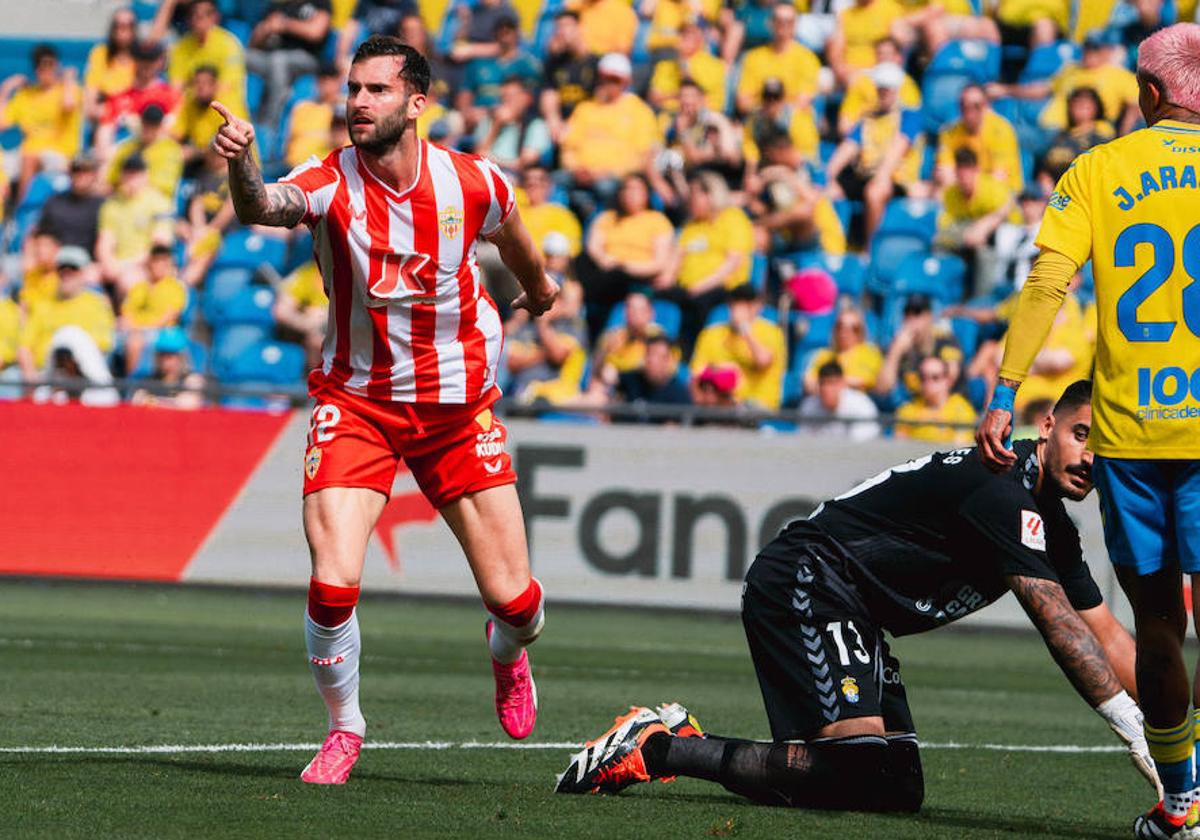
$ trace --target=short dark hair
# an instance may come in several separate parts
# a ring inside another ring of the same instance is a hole
[[[152,245],[148,255],[152,258],[165,256],[170,257],[174,257],[174,249],[170,246],[160,243]]]
[[[835,360],[831,360],[819,366],[817,373],[818,380],[822,380],[832,378],[842,378],[844,375],[844,371],[841,365]]]
[[[655,333],[648,336],[644,341],[644,345],[647,350],[651,345],[661,344],[666,345],[669,350],[673,350],[675,346],[668,336],[663,333]]]
[[[979,161],[978,156],[975,151],[968,147],[963,147],[956,150],[954,154],[954,163],[956,167],[975,167],[979,165]]]
[[[1087,98],[1093,103],[1096,113],[1096,120],[1101,121],[1106,119],[1106,115],[1103,101],[1096,89],[1090,86],[1082,86],[1071,91],[1067,98],[1068,103],[1077,98]],[[1070,115],[1068,111],[1068,121],[1071,122]]]
[[[35,69],[44,59],[49,58],[59,61],[59,54],[55,47],[49,43],[39,43],[32,49],[32,64]]]
[[[354,55],[352,63],[357,63],[364,60],[376,57],[396,57],[402,59],[399,75],[415,92],[427,94],[430,86],[431,78],[431,70],[427,59],[416,49],[396,37],[385,35],[373,35],[359,45]]]
[[[191,75],[193,79],[197,76],[203,74],[211,75],[215,79],[219,80],[220,76],[220,72],[217,66],[210,64],[201,64],[194,68]]]
[[[577,23],[580,19],[580,16],[578,12],[569,8],[563,8],[553,16],[555,20],[566,17],[573,18]]]
[[[1076,410],[1084,405],[1090,405],[1092,400],[1092,381],[1088,379],[1082,379],[1074,382],[1065,389],[1053,408],[1053,412],[1056,416],[1062,413],[1068,413]]]

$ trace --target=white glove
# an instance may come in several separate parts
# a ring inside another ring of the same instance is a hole
[[[1095,708],[1097,713],[1101,715],[1121,741],[1126,744],[1130,758],[1135,767],[1155,789],[1160,801],[1163,796],[1163,790],[1144,734],[1143,715],[1136,703],[1124,690]]]

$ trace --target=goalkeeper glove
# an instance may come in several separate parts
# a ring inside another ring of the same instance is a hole
[[[1122,691],[1096,707],[1096,712],[1102,716],[1113,731],[1127,747],[1130,758],[1135,767],[1156,790],[1161,801],[1163,791],[1144,733],[1142,712],[1127,692]]]
[[[1012,447],[1011,429],[1015,420],[1014,405],[1016,390],[1009,386],[998,383],[995,387],[991,401],[987,407],[987,411],[998,410],[1006,411],[1010,416],[1010,423],[1009,430],[1003,440],[1004,448],[1011,451]]]

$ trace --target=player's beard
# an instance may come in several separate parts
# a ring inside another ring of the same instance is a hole
[[[375,156],[382,156],[399,144],[408,128],[408,121],[406,116],[408,109],[408,99],[402,105],[394,111],[376,120],[374,124],[374,135],[368,139],[357,140],[352,129],[350,132],[350,138],[355,147],[362,151]]]

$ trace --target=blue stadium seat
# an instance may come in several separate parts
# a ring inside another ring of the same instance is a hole
[[[957,302],[962,299],[966,269],[964,261],[956,255],[940,253],[921,254],[913,253],[903,259],[897,269],[890,286],[890,294],[904,296],[921,292],[941,302]]]
[[[950,326],[962,349],[965,361],[969,361],[974,355],[977,349],[979,334],[979,324],[973,320],[961,318],[952,318],[950,322]]]
[[[849,254],[841,258],[840,264],[834,265],[831,260],[831,272],[835,279],[840,295],[847,295],[857,299],[865,291],[868,268],[868,263],[865,257],[854,254]]]
[[[299,345],[271,340],[262,340],[243,348],[239,353],[222,360],[221,370],[217,373],[221,381],[233,384],[253,382],[277,386],[297,385],[303,381],[305,362],[304,350]]]
[[[671,301],[665,300],[654,300],[652,304],[654,312],[654,321],[668,338],[673,341],[678,339],[682,318],[682,314],[678,305]],[[608,321],[605,326],[605,331],[625,325],[625,311],[623,305],[618,304],[612,308]]]
[[[929,252],[929,245],[924,236],[903,232],[878,234],[874,239],[871,251],[871,264],[867,282],[868,290],[885,296],[890,293],[898,268],[906,258],[914,254],[923,256]]]
[[[981,84],[998,79],[1000,68],[1000,49],[984,40],[950,41],[939,50],[926,69],[922,84],[922,109],[928,130],[937,131],[959,117],[958,97],[963,88],[972,82]]]
[[[730,317],[728,304],[720,304],[711,310],[706,318],[704,328],[721,324],[725,324],[729,322]],[[779,320],[778,313],[776,309],[770,306],[764,306],[759,316],[772,323],[778,324]]]
[[[264,264],[269,264],[281,273],[287,264],[287,244],[285,240],[260,234],[244,228],[237,228],[226,233],[220,250],[214,262],[214,267],[237,266],[256,268]]]
[[[876,238],[886,234],[906,234],[921,237],[927,242],[931,242],[935,234],[938,206],[934,200],[907,198],[898,198],[889,202],[875,234]]]
[[[1067,63],[1077,63],[1080,58],[1080,48],[1070,41],[1063,40],[1058,42],[1037,47],[1031,52],[1019,78],[1020,83],[1026,83],[1052,79]]]
[[[206,278],[201,305],[201,309],[206,320],[211,323],[223,321],[224,309],[235,296],[252,285],[253,271],[249,268],[241,266],[226,266],[210,270]]]
[[[791,333],[795,340],[790,356],[794,359],[802,355],[829,345],[837,312],[836,308],[821,314],[812,314],[795,312],[791,313],[790,318],[792,328]]]
[[[252,114],[257,112],[262,98],[264,87],[264,82],[262,78],[252,73],[247,73],[246,82],[246,102],[248,110]]]
[[[205,308],[206,317],[213,326],[237,324],[250,324],[270,327],[274,324],[273,309],[276,294],[271,288],[263,286],[248,286],[239,290],[228,298]]]
[[[862,203],[843,198],[832,201],[832,205],[844,232],[849,232],[855,213],[862,213]]]
[[[755,289],[761,292],[765,289],[769,266],[769,262],[767,256],[760,253],[754,252],[751,258],[751,268],[748,281]]]
[[[210,362],[211,372],[220,379],[230,365],[234,364],[234,360],[247,349],[268,339],[270,334],[269,328],[254,324],[236,324],[217,328],[213,336]]]

